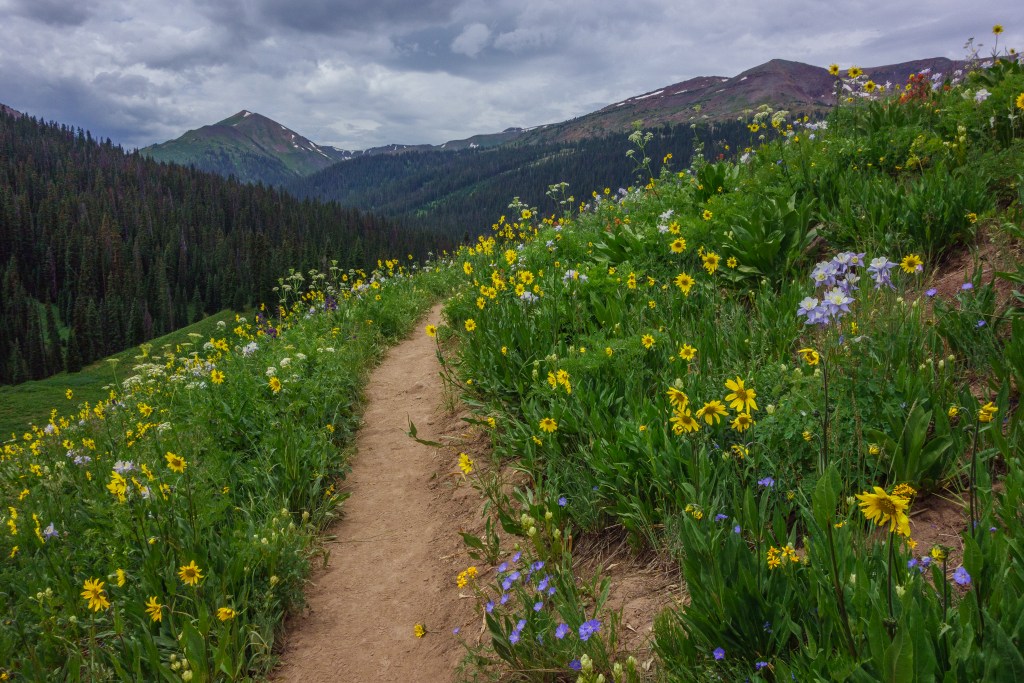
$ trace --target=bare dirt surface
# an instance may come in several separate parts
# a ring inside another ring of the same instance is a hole
[[[469,599],[461,599],[454,580],[466,561],[458,531],[479,518],[479,496],[468,486],[455,486],[457,467],[449,449],[433,448],[417,443],[407,435],[409,419],[416,425],[420,439],[445,441],[461,437],[466,425],[444,411],[435,342],[423,333],[424,323],[439,324],[440,309],[437,305],[410,338],[393,348],[371,376],[366,389],[367,405],[347,486],[352,495],[343,506],[344,518],[329,531],[336,539],[326,544],[330,554],[327,568],[314,576],[307,593],[308,609],[288,622],[280,666],[272,673],[271,680],[307,683],[391,681],[441,683],[453,680],[455,669],[465,651],[451,630],[478,622]],[[413,628],[419,622],[429,631],[424,638],[415,638]]]

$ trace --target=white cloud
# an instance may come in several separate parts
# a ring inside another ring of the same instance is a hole
[[[485,25],[481,23],[475,23],[466,26],[460,35],[455,38],[451,44],[451,51],[455,53],[462,54],[471,57],[476,57],[486,46],[490,39],[491,35],[490,29]]]

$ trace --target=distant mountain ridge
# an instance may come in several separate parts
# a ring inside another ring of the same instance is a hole
[[[194,166],[201,170],[211,171],[223,175],[233,175],[243,182],[262,182],[273,185],[278,185],[296,177],[304,176],[350,157],[352,153],[317,144],[274,120],[254,112],[243,110],[215,124],[188,131],[177,139],[143,148],[140,153],[155,160]]]
[[[571,120],[529,128],[509,128],[499,133],[481,134],[436,145],[393,144],[358,151],[342,150],[313,142],[265,116],[246,110],[215,124],[188,131],[179,138],[142,149],[140,153],[158,160],[184,164],[251,182],[284,185],[320,171],[336,163],[361,157],[431,151],[454,151],[495,148],[511,144],[562,144],[628,132],[638,119],[649,129],[666,125],[722,123],[744,116],[763,104],[804,114],[825,114],[835,103],[835,79],[825,68],[783,59],[775,59],[733,76],[700,76],[622,100]],[[875,67],[864,67],[864,71],[878,84],[904,84],[910,75],[928,69],[935,73],[948,73],[961,64],[945,58],[931,58]]]
[[[14,118],[20,118],[24,114],[4,104],[0,103],[0,113],[12,116]]]

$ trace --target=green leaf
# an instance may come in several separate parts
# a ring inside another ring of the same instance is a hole
[[[812,494],[812,507],[815,520],[822,529],[827,529],[833,521],[841,485],[841,481],[834,462],[828,465],[818,482]]]
[[[904,633],[901,629],[896,635],[892,643],[885,652],[883,664],[882,680],[891,683],[912,683],[914,675],[914,657],[912,641],[904,638]]]
[[[409,424],[409,429],[407,434],[417,442],[423,445],[440,448],[445,446],[438,442],[419,439],[417,436],[417,430],[414,424],[408,416],[407,417]]]

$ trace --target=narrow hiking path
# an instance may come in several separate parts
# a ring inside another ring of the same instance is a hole
[[[327,569],[315,571],[307,594],[308,609],[288,622],[280,666],[270,675],[272,680],[308,683],[396,681],[445,683],[452,680],[454,669],[464,652],[451,630],[477,621],[470,600],[460,600],[454,579],[465,559],[458,531],[461,520],[476,512],[468,491],[447,485],[456,466],[445,450],[420,445],[407,435],[410,418],[416,425],[421,439],[434,440],[460,432],[458,419],[444,413],[435,341],[424,334],[424,323],[439,324],[441,305],[437,305],[406,340],[391,349],[371,375],[366,390],[367,404],[346,489],[352,494],[342,507],[343,517],[330,531],[336,538],[327,544],[330,554]],[[422,638],[413,637],[416,623],[425,624],[429,632]]]

